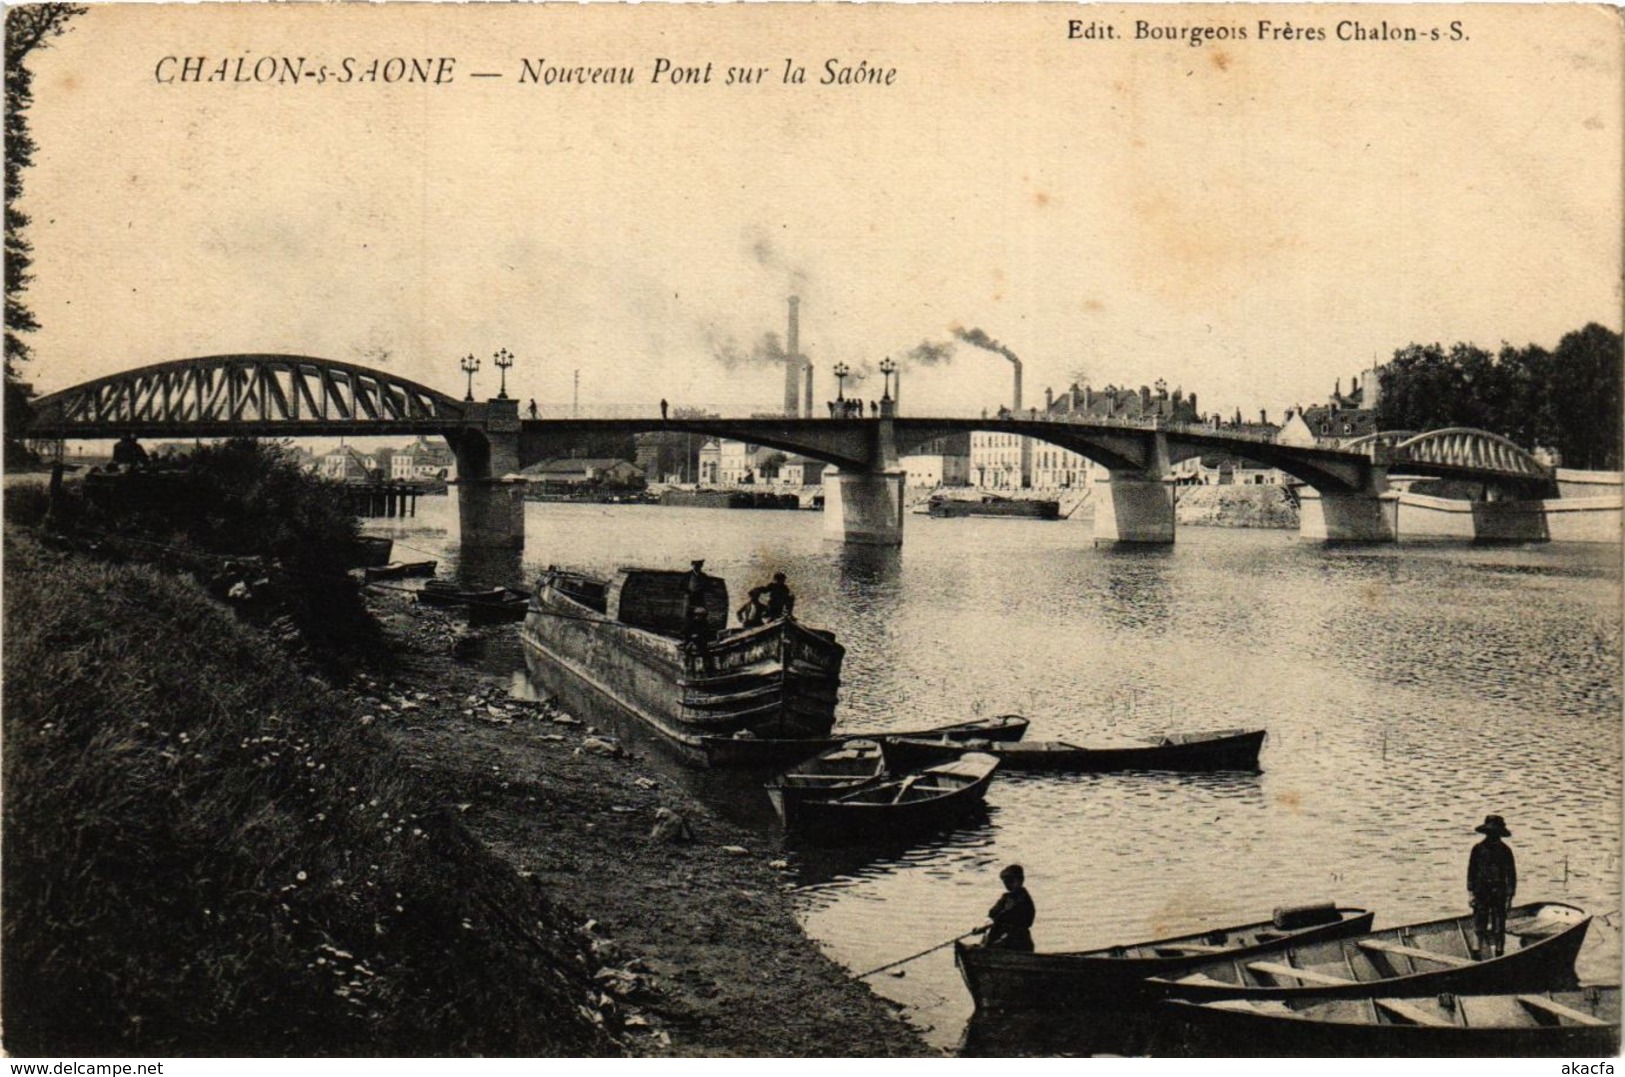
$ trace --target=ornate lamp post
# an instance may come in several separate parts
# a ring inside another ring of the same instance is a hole
[[[883,401],[891,401],[890,389],[891,381],[891,375],[896,371],[897,366],[888,356],[881,361],[878,366],[883,375]]]
[[[480,361],[471,353],[463,358],[460,362],[461,369],[468,375],[468,389],[464,400],[471,403],[474,399],[472,391],[472,381],[473,375],[480,367]]]
[[[844,402],[844,378],[850,374],[850,367],[843,362],[837,362],[832,368],[832,372],[837,379],[838,385],[837,402]]]
[[[506,371],[514,364],[514,356],[504,347],[494,354],[493,361],[501,372],[501,382],[499,392],[499,399],[507,399],[505,384]]]

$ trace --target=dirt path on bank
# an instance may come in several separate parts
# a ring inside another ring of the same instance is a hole
[[[442,613],[411,605],[400,593],[383,593],[369,600],[399,651],[400,668],[392,684],[362,684],[361,697],[437,803],[451,806],[482,843],[591,926],[608,1021],[625,1023],[624,1041],[635,1055],[918,1056],[935,1054],[896,1014],[895,1008],[822,954],[801,931],[790,908],[788,876],[762,834],[727,822],[677,787],[666,760],[596,749],[591,725],[550,706],[513,701],[504,684],[453,659],[455,625]],[[693,840],[672,842],[651,836],[661,808],[681,815]]]

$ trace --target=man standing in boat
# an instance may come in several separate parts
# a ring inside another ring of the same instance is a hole
[[[691,570],[687,579],[684,615],[685,639],[702,649],[709,641],[710,636],[709,619],[705,599],[703,559],[691,560]]]
[[[776,572],[770,583],[751,589],[748,594],[751,601],[746,607],[750,612],[744,618],[748,626],[780,619],[793,614],[795,599],[793,592],[789,589],[784,572]]]
[[[1010,864],[1001,871],[1000,878],[1006,890],[989,912],[990,924],[978,930],[985,932],[984,947],[1008,949],[1029,952],[1035,950],[1030,931],[1036,915],[1034,903],[1024,887],[1024,870],[1020,865]]]
[[[1467,883],[1474,912],[1474,924],[1480,958],[1503,955],[1506,917],[1516,891],[1516,867],[1513,852],[1501,839],[1511,836],[1501,815],[1491,814],[1475,830],[1486,837],[1471,850]]]

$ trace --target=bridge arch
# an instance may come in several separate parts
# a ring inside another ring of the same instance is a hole
[[[1261,437],[1183,424],[1158,424],[1105,420],[1085,422],[1003,419],[968,419],[960,420],[898,420],[898,443],[915,446],[956,431],[991,431],[1018,434],[1073,451],[1114,472],[1145,471],[1154,461],[1154,438],[1164,436],[1169,464],[1208,452],[1224,452],[1277,468],[1313,487],[1331,492],[1348,492],[1363,489],[1369,480],[1370,457],[1342,449],[1280,445]]]
[[[368,367],[310,356],[254,353],[206,356],[154,364],[97,379],[36,399],[29,436],[39,438],[138,436],[285,436],[332,433],[442,433],[465,420],[466,404],[419,383]]]
[[[1499,472],[1535,480],[1549,480],[1551,470],[1518,445],[1505,437],[1481,430],[1468,428],[1445,428],[1418,434],[1394,446],[1397,466],[1408,464],[1426,464],[1440,467]]]

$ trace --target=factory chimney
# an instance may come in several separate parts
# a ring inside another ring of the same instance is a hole
[[[788,300],[788,323],[785,360],[784,414],[788,417],[795,417],[801,412],[800,400],[802,388],[801,369],[802,361],[799,350],[799,297],[791,296]]]
[[[974,346],[1000,354],[1010,362],[1014,369],[1014,388],[1012,405],[1014,413],[1019,414],[1022,406],[1022,364],[1013,351],[994,340],[981,330],[973,328],[968,330],[956,327],[952,331],[957,338]]]
[[[813,416],[813,365],[808,361],[804,361],[805,375],[805,389],[803,401],[802,416],[807,419]]]

